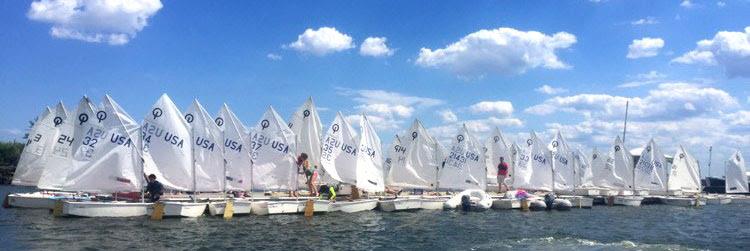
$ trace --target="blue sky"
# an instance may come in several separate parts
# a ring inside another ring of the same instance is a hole
[[[548,141],[557,129],[588,152],[593,147],[607,147],[621,131],[625,100],[631,100],[633,110],[628,147],[640,147],[652,136],[670,155],[682,143],[705,164],[708,145],[715,145],[717,161],[725,160],[735,148],[750,154],[750,27],[750,1],[478,1],[468,4],[463,1],[314,1],[283,3],[276,1],[129,1],[127,5],[105,5],[89,0],[79,0],[67,5],[59,1],[6,1],[0,2],[0,86],[5,93],[0,101],[0,140],[20,139],[28,122],[46,106],[61,100],[72,107],[83,94],[98,99],[107,92],[139,120],[162,92],[170,95],[184,109],[196,97],[213,113],[225,101],[247,125],[254,125],[268,105],[272,105],[286,118],[311,95],[321,109],[324,123],[330,122],[338,109],[347,115],[368,113],[386,145],[393,134],[406,129],[414,118],[419,118],[440,140],[447,141],[463,122],[482,139],[496,125],[514,140],[534,129]]]

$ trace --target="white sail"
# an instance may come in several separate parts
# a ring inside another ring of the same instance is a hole
[[[68,179],[73,178],[70,173],[78,173],[78,170],[87,168],[94,159],[97,150],[107,139],[107,133],[104,122],[107,116],[102,106],[97,107],[89,98],[84,96],[80,101],[77,109],[75,113],[70,115],[74,118],[74,127],[72,148],[73,168],[68,174]]]
[[[508,175],[505,182],[510,183],[512,188],[512,184],[514,184],[515,172],[517,161],[516,161],[519,151],[520,153],[520,148],[518,144],[514,141],[510,146],[510,155]]]
[[[357,153],[356,176],[356,187],[368,192],[382,192],[385,188],[384,186],[382,149],[380,139],[372,126],[366,116],[362,115],[360,122],[359,149]]]
[[[487,140],[485,144],[486,150],[486,159],[487,181],[492,184],[496,184],[497,180],[496,178],[498,173],[498,166],[500,163],[501,156],[505,162],[510,166],[511,159],[511,155],[510,146],[506,142],[503,135],[500,130],[496,127],[493,132]]]
[[[167,95],[163,94],[151,108],[149,112],[145,115],[141,130],[142,136],[144,167],[144,173],[148,175],[155,174],[164,187],[172,190],[189,191],[194,191],[192,144],[191,145],[190,127],[179,109]]]
[[[558,132],[548,146],[552,159],[551,161],[553,170],[553,176],[554,190],[559,191],[568,192],[572,191],[575,187],[576,178],[571,151],[569,146],[564,138],[559,131]]]
[[[415,120],[410,129],[401,138],[402,147],[405,147],[405,161],[403,165],[393,165],[389,175],[393,186],[404,188],[425,189],[436,189],[437,177],[437,169],[444,159],[438,157],[441,155],[439,146],[435,140],[428,133],[419,120]]]
[[[634,184],[635,190],[640,190],[660,192],[667,192],[668,165],[665,158],[660,149],[655,143],[652,138],[643,150],[634,170]]]
[[[74,143],[77,147],[76,167],[68,175],[63,190],[99,193],[127,192],[140,191],[143,183],[143,173],[139,148],[140,144],[140,125],[129,115],[109,96],[105,95],[102,107],[93,117],[88,113],[88,124],[97,123],[92,125],[77,127],[78,133],[85,131],[80,138],[80,143]],[[84,155],[78,155],[79,150]]]
[[[610,180],[614,171],[613,170],[614,165],[610,165],[609,163],[613,163],[614,161],[609,154],[602,154],[596,147],[592,151],[591,157],[590,168],[592,172],[592,182],[595,187],[604,188],[611,188],[612,186]]]
[[[516,157],[516,161],[514,183],[513,187],[531,190],[548,191],[552,191],[553,187],[551,160],[547,148],[543,145],[534,132],[532,132],[526,141],[526,145],[519,150]]]
[[[592,166],[589,161],[589,159],[583,152],[579,147],[574,153],[574,165],[576,172],[577,178],[578,180],[576,184],[577,187],[585,188],[589,188],[594,187],[593,180],[593,171]]]
[[[223,132],[223,140],[225,164],[225,186],[227,191],[249,191],[251,187],[251,149],[246,144],[250,142],[247,136],[248,130],[225,103],[219,112],[215,122]]]
[[[320,166],[321,144],[322,125],[319,114],[311,96],[294,114],[289,124],[289,127],[297,137],[297,155],[305,152],[308,156],[308,162],[313,166]]]
[[[385,186],[392,186],[393,184],[391,174],[391,170],[398,167],[395,166],[401,166],[402,169],[406,161],[406,148],[402,144],[399,136],[394,134],[394,138],[388,149],[388,155],[384,163]]]
[[[297,181],[296,160],[295,154],[296,150],[296,142],[294,134],[287,124],[272,107],[269,107],[252,131],[252,135],[250,139],[250,146],[252,150],[252,157],[253,163],[252,172],[253,182],[252,189],[258,191],[289,191],[296,190],[298,185]]]
[[[445,160],[445,163],[440,170],[438,180],[441,189],[454,189],[458,190],[471,189],[479,189],[484,190],[486,187],[486,168],[483,150],[481,145],[469,132],[464,124],[459,132],[452,141],[451,147],[448,150],[449,154]]]
[[[64,105],[60,102],[55,108],[55,112],[53,136],[53,142],[47,156],[46,164],[43,170],[37,185],[38,188],[44,190],[60,190],[65,182],[67,174],[73,167],[72,150],[72,144],[74,140],[74,118],[68,112]]]
[[[36,186],[43,170],[46,162],[45,154],[47,146],[53,143],[53,136],[50,129],[54,127],[49,125],[54,117],[52,110],[48,107],[45,107],[41,114],[37,117],[28,133],[28,138],[21,155],[14,174],[11,184],[23,186]]]
[[[359,144],[357,141],[357,133],[345,119],[341,113],[339,112],[331,124],[323,138],[321,157],[321,164],[327,176],[336,181],[349,184],[356,184],[357,149]]]
[[[196,99],[185,113],[185,120],[190,124],[191,138],[195,169],[195,175],[196,191],[203,192],[221,191],[224,189],[225,175],[224,176],[223,138],[221,130],[216,124],[209,113],[205,109]]]
[[[746,172],[745,162],[740,151],[736,151],[730,158],[726,164],[725,175],[726,179],[725,186],[725,193],[746,193],[750,192],[748,188],[748,178]]]
[[[629,151],[625,147],[619,136],[616,137],[613,150],[610,154],[611,162],[609,160],[608,163],[609,167],[613,172],[607,177],[608,179],[609,188],[621,191],[624,190],[633,190],[633,158]]]
[[[681,146],[680,146],[675,154],[673,158],[672,169],[668,179],[668,191],[680,191],[690,193],[701,193],[701,186],[699,174],[699,166],[697,160],[691,155]]]

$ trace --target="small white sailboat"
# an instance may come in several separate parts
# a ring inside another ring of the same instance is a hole
[[[307,153],[308,159],[311,168],[317,168],[321,166],[320,162],[321,150],[321,138],[323,127],[319,114],[311,96],[303,105],[299,107],[297,111],[293,115],[289,123],[289,127],[295,135],[297,140],[297,149],[296,156],[298,156],[302,153]],[[308,189],[304,175],[298,175],[298,186],[303,189]],[[313,194],[317,191],[307,191]],[[297,170],[300,172],[303,170]]]
[[[634,190],[640,194],[646,194],[665,195],[667,191],[668,165],[664,156],[652,138],[644,148],[636,165],[634,171]]]
[[[64,183],[68,173],[73,167],[73,160],[71,151],[74,138],[74,127],[75,121],[61,101],[55,109],[55,118],[53,119],[54,129],[51,130],[54,141],[47,156],[46,164],[37,183],[37,187],[41,190],[59,191]]]
[[[573,194],[575,188],[576,176],[571,149],[559,130],[547,147],[550,152],[553,176],[553,191],[558,194],[565,194],[569,195]]]
[[[63,117],[67,117],[67,113],[62,103],[59,103],[53,112],[49,107],[46,107],[37,119],[29,132],[29,136],[20,158],[11,184],[22,186],[38,186],[47,166],[54,166],[52,163],[48,164],[55,146],[58,135],[59,127],[62,127]],[[62,199],[74,198],[77,194],[66,192],[42,190],[40,191],[25,193],[15,193],[7,195],[8,206],[20,208],[53,209],[55,205],[55,201]],[[47,171],[47,177],[51,180],[54,176],[52,172]],[[50,188],[49,185],[42,184],[42,189]],[[51,187],[58,191],[60,187]],[[49,184],[51,181],[45,182]]]
[[[70,172],[62,190],[99,193],[136,192],[141,191],[143,182],[140,149],[140,126],[110,97],[106,95],[103,102],[103,107],[96,113],[97,125],[91,127],[93,135],[100,135],[104,139],[95,143],[88,141],[83,137],[81,145],[78,150],[82,149],[91,154],[89,158],[77,159],[76,169]],[[145,216],[153,203],[116,201],[74,201],[68,200],[62,202],[62,216],[94,217],[122,217]]]
[[[610,183],[611,191],[615,191],[619,194],[613,198],[613,204],[627,206],[640,206],[643,199],[643,197],[634,195],[634,172],[633,157],[630,152],[625,146],[622,140],[617,136],[610,156],[613,162],[608,162],[608,165],[611,165],[612,172],[609,178],[611,178]]]
[[[485,143],[486,153],[486,169],[487,191],[499,191],[499,187],[497,178],[498,170],[498,166],[500,163],[500,158],[502,157],[510,167],[511,155],[510,147],[507,143],[502,133],[496,126],[494,130]],[[512,176],[512,168],[509,169],[506,179],[510,179]]]
[[[725,189],[726,193],[746,193],[750,192],[748,188],[748,178],[746,172],[745,162],[741,153],[738,149],[730,158],[726,163],[725,170],[726,181],[725,184]]]
[[[251,150],[249,146],[248,130],[245,126],[230,109],[227,104],[223,104],[214,121],[222,132],[223,152],[224,159],[223,163],[224,175],[224,192],[243,192],[250,191],[251,187],[251,167]],[[239,215],[250,214],[252,210],[252,200],[246,198],[241,197],[237,198],[233,198],[233,215]],[[223,215],[226,206],[226,202],[219,201],[209,203],[208,207],[210,215]]]
[[[343,115],[339,112],[324,136],[321,159],[321,163],[326,172],[333,179],[344,184],[353,185],[365,185],[373,189],[382,189],[383,186],[382,177],[377,177],[377,170],[366,170],[368,169],[376,169],[374,160],[368,160],[369,156],[362,156],[368,158],[361,158],[357,155],[366,154],[370,154],[370,152],[359,152],[362,141],[372,140],[373,137],[377,137],[366,118],[363,116],[360,121],[363,134],[369,134],[362,138],[358,138],[357,134],[348,122],[344,119]],[[348,213],[371,210],[377,206],[377,199],[359,199],[356,194],[350,201],[337,201],[331,204],[331,211],[342,211]],[[380,155],[380,149],[377,149],[377,154]],[[372,148],[373,141],[368,148]],[[365,184],[373,181],[374,184]],[[370,149],[367,151],[373,151],[376,149]],[[360,167],[365,170],[359,171]],[[379,139],[377,143],[379,146]]]
[[[448,156],[439,172],[438,181],[441,188],[451,190],[464,190],[462,192],[448,200],[443,206],[447,209],[454,209],[459,206],[475,209],[488,209],[492,204],[492,200],[484,191],[486,188],[486,167],[484,153],[480,144],[469,132],[464,124],[460,131],[453,139]],[[489,201],[484,200],[489,197]]]
[[[391,179],[391,171],[394,169],[404,168],[406,160],[406,148],[398,135],[394,135],[394,138],[389,148],[389,153],[384,163],[384,170],[386,187],[393,183]],[[394,198],[382,198],[378,203],[378,208],[382,211],[388,212],[397,211],[404,211],[421,209],[421,200],[420,196],[397,196]],[[399,188],[394,186],[394,190]]]
[[[599,188],[595,186],[593,181],[594,179],[593,156],[594,154],[591,155],[592,159],[591,159],[579,148],[574,152],[573,157],[574,168],[578,179],[577,185],[575,190],[578,195],[590,196],[594,196],[599,195]],[[598,160],[601,164],[598,165],[602,166],[602,159]],[[597,158],[599,157],[598,151],[596,152]]]
[[[679,146],[673,160],[671,173],[668,178],[667,185],[668,191],[671,196],[665,197],[661,199],[662,203],[669,205],[682,206],[698,206],[705,205],[705,201],[698,196],[701,192],[701,187],[697,160],[690,155],[682,146]]]
[[[285,192],[297,190],[298,186],[296,159],[296,136],[275,110],[269,107],[252,131],[250,139],[252,152],[253,166],[252,170],[253,178],[252,187],[254,191],[268,191]],[[252,202],[252,212],[258,215],[300,213],[304,213],[305,204],[307,200],[294,198],[281,200],[273,199],[266,199]],[[328,211],[328,201],[314,200],[313,211],[322,212]]]
[[[553,189],[553,175],[549,152],[545,146],[541,142],[535,133],[531,132],[529,137],[526,141],[525,146],[518,149],[514,160],[516,164],[515,167],[515,176],[513,180],[513,188],[522,189],[533,191],[551,192]]]

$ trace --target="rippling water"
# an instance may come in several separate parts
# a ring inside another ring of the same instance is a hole
[[[350,214],[331,213],[308,220],[299,215],[259,216],[236,217],[228,221],[217,217],[203,217],[195,219],[167,219],[160,221],[151,221],[146,218],[112,219],[54,218],[45,210],[0,209],[0,247],[5,250],[20,249],[84,249],[91,250],[136,248],[141,249],[250,249],[289,250],[293,249],[376,250],[497,250],[501,249],[528,250],[679,250],[693,249],[747,250],[750,245],[750,206],[732,204],[723,206],[707,206],[701,209],[651,205],[638,208],[597,206],[592,209],[577,209],[565,212],[549,212],[491,211],[467,213],[451,211],[425,211],[390,213],[375,211]],[[0,194],[22,190],[16,187],[0,186]]]

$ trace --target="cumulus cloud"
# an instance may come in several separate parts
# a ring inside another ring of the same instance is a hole
[[[535,91],[541,93],[549,95],[553,95],[567,92],[569,90],[562,88],[556,88],[545,84],[535,89]]]
[[[513,113],[513,106],[511,102],[507,101],[481,101],[470,106],[469,109],[474,113],[496,113],[500,115],[509,115]]]
[[[727,4],[723,1],[717,1],[717,3],[716,3],[719,8],[720,6],[720,8],[725,6]]]
[[[696,48],[672,60],[672,63],[710,65],[719,65],[723,67],[729,77],[750,77],[750,25],[743,30],[738,32],[726,31],[721,31],[715,34],[714,38],[699,41]]]
[[[385,57],[394,55],[394,50],[388,47],[386,43],[388,38],[382,37],[367,37],[364,41],[360,46],[360,52],[359,50],[360,55],[366,56],[377,57]]]
[[[276,54],[272,53],[269,53],[265,56],[269,59],[273,61],[278,61],[283,59],[281,55]]]
[[[408,118],[412,117],[416,110],[428,108],[444,104],[442,100],[430,98],[406,95],[400,93],[381,90],[359,90],[344,88],[337,88],[338,94],[350,98],[359,104],[353,107],[359,112],[367,114],[370,121],[376,129],[390,130],[397,129]]]
[[[472,33],[445,47],[437,49],[421,48],[416,64],[423,67],[430,68],[444,69],[462,76],[480,76],[490,73],[496,73],[508,75],[523,73],[527,70],[540,67],[550,69],[564,69],[570,67],[560,60],[556,54],[557,50],[567,48],[576,43],[576,36],[566,32],[561,32],[550,35],[535,31],[521,31],[511,28],[499,28],[492,30],[482,30]]]
[[[631,25],[635,26],[644,25],[650,25],[657,24],[660,22],[655,18],[650,16],[648,17],[639,19],[631,22]]]
[[[645,37],[641,39],[636,39],[629,45],[629,49],[628,54],[625,56],[630,59],[634,59],[648,57],[652,57],[658,55],[660,49],[664,47],[664,40],[660,38],[655,38]]]
[[[346,34],[339,32],[335,27],[322,27],[315,30],[308,28],[302,34],[298,35],[297,40],[285,46],[302,53],[307,53],[318,56],[323,56],[328,54],[347,50],[355,47],[352,37]]]
[[[690,0],[683,0],[680,4],[681,7],[686,8],[691,8],[695,7],[695,3],[694,5]]]
[[[122,45],[127,43],[148,24],[148,19],[156,14],[162,7],[160,0],[110,0],[106,1],[96,0],[42,0],[32,2],[27,15],[29,19],[52,24],[50,34],[54,37],[64,39],[73,39],[87,42],[100,43],[106,42],[111,45]]]
[[[458,131],[462,125],[466,125],[467,129],[481,142],[484,142],[484,138],[496,127],[506,128],[510,127],[519,128],[525,124],[519,119],[510,117],[502,118],[491,116],[492,117],[485,118],[457,121],[449,123],[445,123],[441,125],[427,128],[432,136],[438,139],[442,144],[449,145],[453,137]]]
[[[458,121],[458,117],[457,116],[453,111],[449,109],[444,109],[446,110],[441,110],[437,112],[437,113],[441,119],[444,123],[449,123]]]
[[[621,119],[624,115],[625,105],[629,100],[629,115],[633,118],[647,119],[655,121],[699,116],[704,114],[738,107],[738,101],[728,93],[720,89],[709,87],[704,87],[687,83],[662,83],[655,89],[650,90],[646,97],[631,97],[615,96],[607,94],[580,94],[571,96],[555,97],[547,100],[540,104],[525,109],[526,114],[545,115],[560,112],[581,114],[586,117],[594,117],[612,119]]]

